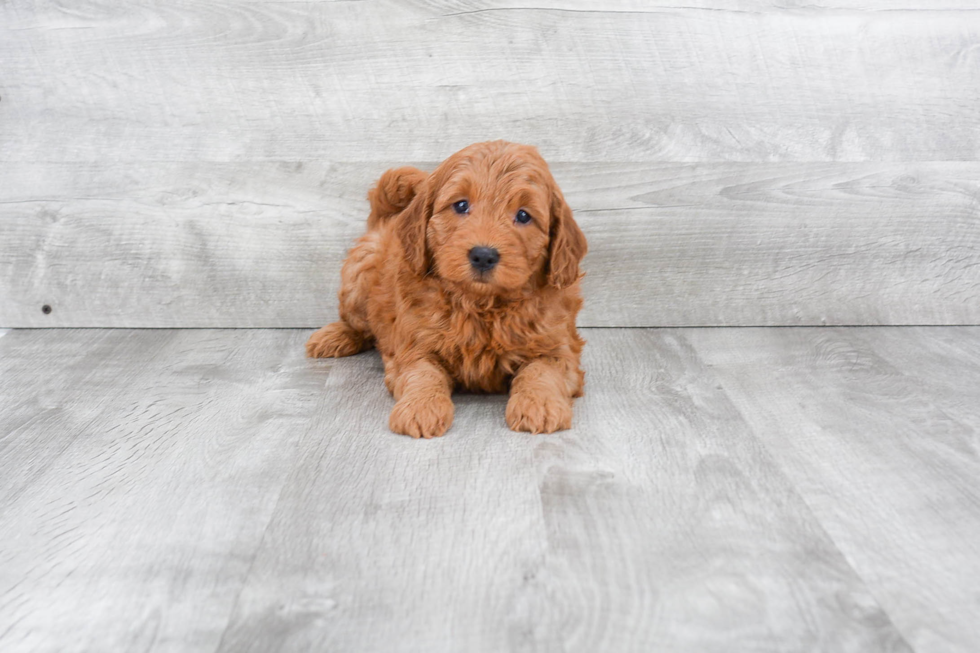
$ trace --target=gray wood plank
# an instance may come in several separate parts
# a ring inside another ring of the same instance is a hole
[[[122,4],[100,0],[77,6],[19,0],[0,4],[0,59],[5,63],[0,88],[0,161],[9,162],[62,161],[435,160],[467,144],[495,137],[540,144],[554,161],[789,161],[976,160],[980,154],[976,44],[980,29],[976,5],[964,1],[832,2],[822,6],[792,1],[615,3],[603,12],[584,2],[524,2],[508,8],[486,1],[240,2],[217,0],[164,5],[146,0]]]
[[[920,651],[974,651],[980,649],[980,596],[976,589],[980,574],[980,440],[980,329],[933,329],[698,330],[687,333],[702,358],[710,363],[736,405],[885,610],[912,646]]]
[[[553,169],[590,241],[582,326],[663,326],[849,324],[980,324],[980,163],[668,164],[554,164]],[[388,164],[259,162],[255,163],[114,163],[20,164],[6,172],[0,200],[0,326],[247,327],[317,327],[335,318],[339,269],[348,246],[363,230],[367,212],[366,191]]]
[[[980,640],[975,622],[980,532],[977,429],[980,419],[980,328],[889,329],[587,330],[587,396],[577,403],[576,429],[542,438],[515,434],[503,428],[503,396],[457,395],[457,422],[445,439],[422,443],[388,434],[384,419],[392,402],[382,387],[380,362],[373,353],[334,362],[302,359],[303,331],[0,331],[0,649],[16,653],[29,650],[348,650],[650,650],[806,650],[975,650]]]
[[[689,651],[829,651],[910,650],[703,366],[679,335],[653,331],[589,331],[585,365],[589,375],[585,398],[577,402],[575,429],[557,435],[532,437],[507,431],[503,423],[504,397],[459,395],[455,424],[444,438],[423,443],[389,435],[383,427],[390,404],[376,354],[317,363],[329,371],[326,390],[340,402],[336,414],[320,414],[301,445],[305,453],[288,481],[222,641],[221,651],[359,650],[364,651],[638,650]]]
[[[313,414],[329,409],[329,396],[321,391],[324,373],[313,374],[302,354],[304,333],[276,331],[146,331],[48,330],[10,333],[0,340],[0,629],[0,651],[214,651],[288,472],[298,454],[297,439]]]
[[[160,337],[150,345],[147,341],[119,331],[100,330],[72,333],[69,338],[53,333],[42,337],[28,332],[13,331],[0,346],[0,455],[3,462],[3,472],[0,476],[0,513],[34,481],[46,474],[61,455],[107,410],[106,403],[109,398],[100,394],[117,382],[124,388],[145,375],[145,370],[132,364],[134,358],[156,363],[154,357],[168,341]]]

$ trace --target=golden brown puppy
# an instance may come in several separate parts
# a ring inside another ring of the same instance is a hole
[[[579,264],[588,246],[546,164],[535,148],[499,141],[474,144],[449,157],[431,175],[410,167],[386,171],[369,194],[371,208],[367,233],[358,240],[343,264],[339,320],[313,333],[306,345],[310,357],[337,357],[355,354],[374,345],[380,350],[385,368],[385,383],[396,399],[388,424],[394,432],[426,438],[442,435],[451,426],[454,410],[450,395],[455,387],[492,392],[510,391],[505,420],[513,430],[541,433],[571,428],[573,399],[583,395],[584,374],[579,364],[583,341],[574,328],[581,302]]]

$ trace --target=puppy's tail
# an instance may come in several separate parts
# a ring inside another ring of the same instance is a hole
[[[371,209],[368,220],[368,229],[373,229],[386,221],[406,208],[415,196],[418,186],[428,177],[427,173],[412,167],[408,166],[388,170],[382,175],[375,186],[369,191],[368,196]]]

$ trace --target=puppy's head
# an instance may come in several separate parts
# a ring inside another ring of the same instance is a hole
[[[456,153],[440,165],[420,186],[412,202],[399,218],[398,231],[409,264],[417,275],[432,273],[476,294],[503,294],[540,283],[548,283],[560,288],[570,285],[579,278],[579,264],[587,249],[587,244],[545,162],[535,148],[499,141],[472,145]]]

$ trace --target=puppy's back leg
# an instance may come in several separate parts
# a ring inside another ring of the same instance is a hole
[[[361,237],[350,251],[341,271],[341,287],[338,294],[340,320],[323,327],[310,336],[306,346],[307,355],[312,358],[349,356],[370,348],[374,344],[367,313],[367,304],[371,289],[377,282],[380,251],[380,235],[376,230]]]
[[[363,332],[353,328],[344,319],[322,327],[311,335],[306,344],[307,356],[314,358],[335,357],[342,357],[356,354],[371,347],[371,338]]]

